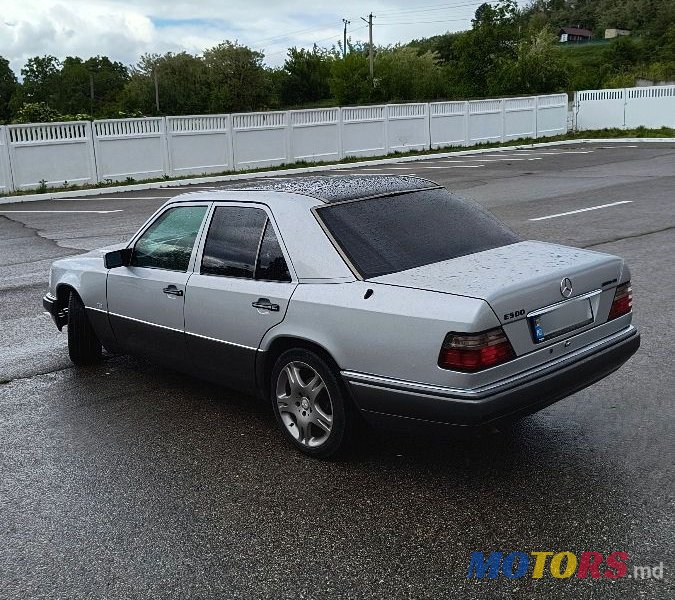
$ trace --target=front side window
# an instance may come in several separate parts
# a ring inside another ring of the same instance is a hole
[[[207,210],[207,206],[184,206],[171,208],[160,215],[141,236],[135,244],[131,260],[130,266],[154,268],[176,271],[187,271],[193,248],[205,214]]]
[[[260,208],[225,206],[216,208],[208,232],[204,248],[200,274],[235,277],[252,279],[255,273],[256,259],[267,217],[266,213]]]

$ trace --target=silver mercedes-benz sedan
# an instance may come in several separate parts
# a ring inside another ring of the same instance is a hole
[[[429,181],[417,177],[343,176],[269,179],[223,190],[182,194],[164,204],[127,243],[56,261],[51,269],[48,293],[42,301],[60,329],[67,325],[69,355],[77,366],[100,362],[103,351],[134,354],[270,400],[282,433],[299,450],[317,457],[329,457],[345,447],[359,416],[372,423],[407,427],[420,426],[498,424],[534,412],[600,380],[620,367],[639,347],[639,334],[633,324],[630,273],[624,261],[614,255],[521,239],[487,212]]]

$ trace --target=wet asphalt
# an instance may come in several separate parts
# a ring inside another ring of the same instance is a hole
[[[483,161],[467,157],[352,170],[354,172],[420,173],[486,206],[523,236],[624,255],[633,270],[635,321],[642,331],[642,349],[628,364],[605,380],[526,419],[512,431],[431,437],[365,430],[344,461],[318,462],[291,451],[277,432],[270,408],[260,402],[128,356],[108,356],[99,368],[74,368],[68,361],[65,334],[59,334],[40,305],[53,259],[127,239],[162,202],[178,192],[164,189],[90,198],[0,205],[0,595],[0,599],[187,598],[667,598],[675,596],[673,492],[675,371],[672,357],[675,307],[675,144],[612,145],[599,143],[483,156]],[[627,552],[629,566],[664,564],[663,580],[554,578],[547,572],[542,579],[467,580],[471,552],[516,551]],[[531,219],[622,201],[620,205],[536,221]],[[115,213],[70,213],[37,211],[122,210]]]

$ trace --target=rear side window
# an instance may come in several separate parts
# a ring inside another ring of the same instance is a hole
[[[267,217],[266,213],[258,208],[226,206],[216,208],[208,232],[204,248],[200,274],[245,278],[253,278],[255,273],[256,259]]]
[[[401,271],[515,243],[521,241],[513,232],[487,212],[450,194],[447,190],[441,188],[325,206],[317,210],[318,215],[344,253],[362,277],[366,279]]]
[[[256,272],[256,279],[285,282],[290,282],[291,278],[289,270],[273,227],[270,221],[268,220],[260,247]]]
[[[192,251],[206,211],[207,206],[184,206],[169,209],[160,215],[148,228],[137,241],[134,247],[130,266],[154,268],[177,271],[187,271]]]

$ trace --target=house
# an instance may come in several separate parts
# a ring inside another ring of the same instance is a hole
[[[613,39],[618,37],[629,36],[631,35],[631,31],[629,30],[613,28],[609,28],[605,30],[604,39]]]
[[[564,27],[559,30],[560,41],[561,43],[572,42],[582,42],[589,41],[593,35],[591,31],[587,29],[576,27]]]

